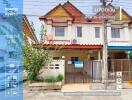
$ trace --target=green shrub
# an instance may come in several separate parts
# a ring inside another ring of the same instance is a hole
[[[58,82],[63,80],[63,75],[59,74],[57,77],[57,80]]]
[[[132,52],[131,50],[129,55],[130,59],[132,59]]]
[[[57,82],[59,82],[63,80],[63,75],[59,74],[57,77],[51,76],[46,77],[44,80],[44,82],[52,83]]]
[[[38,49],[32,49],[33,47],[26,44],[24,44],[23,49],[23,63],[24,69],[27,73],[27,79],[32,82],[32,81],[36,81],[37,79],[37,77],[39,73],[40,69],[42,69],[43,66],[48,63],[52,60],[52,57],[49,52],[40,48]]]
[[[45,82],[52,83],[57,82],[56,77],[52,76],[48,76],[50,77],[46,77],[44,80]]]

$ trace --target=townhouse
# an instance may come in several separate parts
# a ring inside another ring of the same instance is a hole
[[[62,5],[63,4],[58,5],[46,14],[40,17],[40,19],[45,26],[47,30],[46,34],[44,37],[44,41],[43,48],[49,48],[51,51],[55,49],[60,49],[57,51],[53,52],[53,59],[65,59],[65,83],[69,83],[74,81],[75,83],[79,82],[90,82],[90,80],[97,79],[101,79],[102,71],[101,67],[103,45],[104,38],[103,35],[103,24],[101,19],[100,18],[96,18],[96,14],[93,18],[89,18],[84,15],[81,11],[68,1]],[[107,30],[108,52],[108,59],[112,59],[111,60],[108,64],[108,68],[109,72],[112,71],[122,71],[120,65],[121,67],[120,63],[123,63],[122,66],[122,70],[124,67],[123,64],[128,64],[128,69],[125,70],[127,70],[131,68],[130,63],[125,63],[126,61],[128,62],[130,49],[131,51],[132,49],[132,28],[131,17],[126,11],[122,10],[122,12],[118,11],[117,11],[115,15],[115,19],[109,20],[107,24]],[[131,71],[129,74],[130,74],[131,77]],[[112,61],[114,58],[114,62]],[[126,60],[121,60],[124,59]],[[130,76],[129,79],[131,78]]]

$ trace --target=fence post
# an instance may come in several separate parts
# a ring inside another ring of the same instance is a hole
[[[131,60],[129,58],[129,82],[131,79],[131,69],[130,68],[131,64]]]

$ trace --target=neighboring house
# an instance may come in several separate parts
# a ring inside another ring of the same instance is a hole
[[[24,14],[23,19],[23,31],[25,38],[27,42],[27,43],[32,44],[38,44],[38,40],[34,32],[34,29],[30,24],[26,16]]]
[[[129,24],[130,28],[129,26],[130,38],[130,42],[132,46],[132,20]],[[131,16],[131,18],[132,18],[132,17]]]
[[[130,16],[129,16],[127,12],[122,9],[121,14],[120,16],[120,11],[117,11],[115,19],[115,21],[110,21],[110,23],[108,23],[107,33],[108,35],[108,44],[109,54],[112,59],[126,59],[130,57],[128,55],[130,50],[132,50],[131,39],[130,37],[132,34],[130,31],[130,26],[129,24],[132,20]]]
[[[53,53],[53,57],[54,59],[58,59],[65,58],[65,82],[68,83],[73,80],[75,81],[73,82],[89,82],[91,78],[94,79],[94,76],[98,78],[101,78],[101,66],[100,66],[102,58],[103,40],[103,24],[101,20],[102,19],[94,18],[88,18],[78,9],[72,4],[68,1],[62,5],[60,4],[58,5],[46,14],[45,15],[40,17],[41,21],[46,24],[45,26],[47,30],[47,35],[44,41],[43,47],[46,48],[52,49],[61,48],[60,50]],[[108,21],[107,29],[108,47],[108,57],[111,59],[128,59],[128,53],[132,48],[132,41],[130,37],[132,37],[131,21],[132,21],[130,16],[128,15],[126,11],[122,10],[122,14],[120,17],[120,11],[116,11],[116,17],[117,21],[112,20]],[[118,20],[121,17],[121,21]],[[89,67],[93,65],[93,68]]]

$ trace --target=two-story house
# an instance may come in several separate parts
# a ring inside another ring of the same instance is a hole
[[[82,51],[82,47],[86,53],[84,55],[87,60],[88,54],[88,50],[91,54],[91,52],[94,52],[93,55],[89,56],[89,59],[100,59],[102,58],[98,57],[100,49],[102,49],[102,26],[100,22],[98,22],[90,21],[82,12],[69,2],[68,2],[63,5],[60,4],[54,8],[49,12],[45,15],[40,17],[40,20],[46,23],[45,28],[46,26],[47,31],[47,35],[52,35],[53,38],[52,43],[53,44],[52,46],[54,49],[55,45],[62,46],[60,45],[64,46],[64,49],[75,49],[75,53],[77,49],[79,55]],[[48,46],[49,44],[49,40],[48,43],[45,39],[45,46]],[[54,56],[61,58],[64,54],[62,50],[62,52],[63,55]],[[73,51],[69,50],[68,54],[73,54]],[[82,57],[82,53],[80,56]],[[50,46],[51,48],[51,45]],[[60,52],[59,53],[60,55]]]
[[[56,59],[61,59],[61,58],[65,59],[66,64],[65,71],[65,81],[67,84],[70,80],[70,83],[74,78],[74,82],[89,82],[91,78],[96,77],[100,78],[101,76],[101,68],[100,64],[102,59],[103,41],[104,41],[103,32],[103,24],[101,20],[100,19],[92,18],[92,19],[87,17],[78,9],[72,4],[68,1],[62,5],[62,4],[57,5],[56,7],[51,10],[46,14],[40,17],[40,20],[44,23],[47,30],[46,37],[44,41],[43,48],[48,48],[52,50],[55,49],[60,49],[53,52],[53,58]],[[131,18],[123,9],[121,16],[118,11],[115,17],[121,17],[121,21],[114,21],[112,20],[108,21],[107,27],[108,51],[108,57],[112,59],[127,59],[128,57],[128,51],[132,49],[131,45],[132,43],[131,38],[130,40],[131,34],[130,32],[129,32],[131,28],[129,29]],[[89,67],[92,65],[96,66],[94,67],[96,68]]]
[[[130,50],[132,50],[131,39],[130,25],[129,24],[131,21],[132,20],[130,15],[128,15],[128,13],[122,9],[121,13],[119,10],[116,15],[115,20],[111,21],[109,22],[111,23],[108,23],[107,33],[108,35],[108,44],[109,54],[112,59],[126,59],[130,57],[128,55]]]

